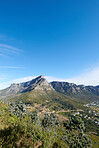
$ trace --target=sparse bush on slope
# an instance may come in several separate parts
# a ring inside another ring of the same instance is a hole
[[[0,118],[2,118],[3,122],[8,126],[0,130],[0,143],[1,147],[6,148],[15,147],[15,148],[19,147],[19,148],[23,147],[32,148],[30,147],[49,148],[90,148],[91,146],[91,142],[87,136],[83,133],[84,125],[83,121],[78,117],[72,118],[68,121],[63,123],[62,124],[54,114],[49,114],[51,115],[46,114],[41,119],[37,116],[37,112],[36,111],[32,112],[27,111],[25,105],[21,102],[13,103],[15,104],[11,104],[10,108],[9,106],[9,111],[6,106],[5,108],[2,104],[1,111],[2,109],[2,114],[0,114]],[[2,117],[5,116],[5,118]]]

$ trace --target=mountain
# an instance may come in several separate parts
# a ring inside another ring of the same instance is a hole
[[[84,100],[88,101],[92,101],[99,100],[99,85],[97,86],[91,86],[77,85],[73,83],[63,82],[62,82],[55,81],[51,82],[51,84],[56,91],[64,94],[70,96]]]
[[[37,103],[45,105],[49,106],[47,107],[51,109],[53,108],[56,109],[63,108],[61,109],[68,108],[73,109],[78,107],[76,106],[82,106],[82,101],[78,101],[80,100],[72,97],[67,96],[64,94],[57,92],[53,87],[51,83],[48,83],[46,79],[42,75],[30,81],[22,83],[17,84],[13,84],[9,87],[0,91],[0,100],[7,103],[7,102],[12,101],[20,100],[20,99],[25,103],[34,104],[32,103]]]
[[[45,105],[47,105],[49,109],[50,108],[59,109],[59,108],[64,109],[69,108],[67,109],[82,108],[84,104],[88,102],[93,101],[99,100],[99,86],[91,86],[77,85],[72,83],[64,82],[59,82],[55,81],[50,83],[41,75],[30,81],[22,83],[16,84],[11,84],[11,86],[5,89],[1,90],[0,91],[0,100],[2,100],[5,102],[20,100],[20,99],[25,103],[31,103],[29,104],[37,103]]]
[[[13,83],[15,84],[11,84],[11,86],[5,89],[1,90],[0,91],[0,98],[8,97],[12,97],[16,95],[21,93],[21,94],[29,91],[30,93],[30,91],[35,89],[36,90],[49,91],[54,90],[51,84],[47,82],[48,81],[44,78],[45,77],[41,75],[41,76],[38,77],[30,81],[22,83],[17,84]]]

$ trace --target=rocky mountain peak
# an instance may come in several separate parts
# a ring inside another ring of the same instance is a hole
[[[43,75],[38,76],[41,78],[44,78],[45,79]]]
[[[35,88],[35,90],[45,91],[49,91],[54,90],[51,84],[49,83],[48,82],[44,77],[43,75],[42,75],[38,77],[37,76],[36,81],[38,84]]]
[[[34,79],[33,79],[30,81],[25,82],[21,83],[15,83],[11,84],[11,86],[7,88],[0,91],[0,98],[3,97],[13,96],[17,94],[23,93],[36,89],[34,90],[45,91],[49,91],[54,90],[51,84],[49,83],[48,82],[44,77],[42,74],[41,76],[39,76]]]
[[[98,95],[99,97],[99,86],[91,86],[77,85],[73,83],[63,82],[54,81],[50,83],[45,79],[43,75],[41,75],[35,78],[30,81],[25,82],[21,83],[15,83],[11,84],[11,86],[5,89],[1,90],[0,91],[0,99],[5,98],[10,98],[15,96],[18,95],[18,96],[24,93],[32,91],[32,96],[34,92],[39,93],[39,94],[46,93],[48,94],[48,92],[55,91],[60,93],[63,94],[79,98],[79,97],[83,99],[89,98],[87,99],[93,98],[91,99],[96,98],[97,98]]]

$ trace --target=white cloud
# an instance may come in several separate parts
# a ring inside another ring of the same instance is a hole
[[[66,79],[67,78],[58,78],[50,76],[45,76],[45,78],[46,78],[48,82],[55,81],[61,81],[73,83],[78,84],[88,85],[92,85],[96,86],[94,85],[99,85],[99,67],[91,69],[86,72],[85,72],[78,76]],[[12,80],[12,81],[5,81],[6,79],[4,78],[6,77],[2,77],[0,76],[1,77],[0,80],[1,84],[0,82],[0,89],[2,89],[8,87],[10,84],[15,83],[19,83],[28,81],[33,79],[38,76],[21,77],[23,78],[21,78]],[[2,81],[3,80],[4,80],[4,82]]]
[[[7,79],[8,78],[4,73],[0,73],[0,81],[3,81]]]
[[[78,84],[89,85],[95,85],[93,86],[98,85],[99,85],[99,67],[95,68],[88,70],[80,75],[79,75],[75,77],[65,79],[67,78],[62,79],[64,78],[57,78],[48,76],[46,77],[48,81],[51,81],[49,82],[54,81],[63,81],[77,84],[80,85]]]
[[[8,81],[7,83],[8,80],[8,78],[4,73],[0,73],[0,89],[6,88],[9,84],[7,86]]]
[[[4,89],[10,86],[11,84],[16,83],[20,83],[28,81],[34,79],[36,76],[23,77],[21,78],[8,81],[7,79],[5,82],[6,77],[4,76],[3,75],[0,79],[0,83],[1,81],[0,86],[0,90],[3,89]]]
[[[10,86],[11,83],[9,82],[3,82],[1,83],[0,84],[0,90],[4,89]]]
[[[27,77],[23,77],[18,79],[13,80],[13,83],[20,83],[32,80],[33,79],[37,77],[35,76],[31,76]]]
[[[66,79],[70,82],[72,82],[78,84],[91,85],[99,85],[99,67],[95,68],[94,68],[78,76],[68,79]]]

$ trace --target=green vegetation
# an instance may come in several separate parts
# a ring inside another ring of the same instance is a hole
[[[26,148],[24,147],[31,148],[71,148],[98,148],[99,144],[99,127],[98,129],[99,121],[99,101],[90,102],[90,100],[99,100],[98,88],[90,86],[89,87],[81,86],[83,85],[78,86],[74,84],[68,83],[53,82],[53,87],[41,76],[29,82],[18,84],[13,84],[8,88],[1,91],[1,98],[3,103],[0,103],[0,144],[1,148]],[[5,102],[7,104],[2,104]]]
[[[99,136],[94,135],[88,132],[86,133],[91,140],[92,142],[92,148],[99,148]]]
[[[94,121],[84,119],[85,125],[86,127],[85,132],[90,132],[98,136],[99,136],[99,125],[95,124]],[[90,126],[89,127],[89,125],[90,125]]]
[[[46,114],[42,116],[38,116],[36,111],[31,112],[26,110],[25,105],[21,102],[14,102],[16,103],[11,103],[9,107],[7,105],[0,103],[0,123],[2,123],[0,127],[0,143],[1,147],[6,148],[11,148],[9,147],[18,148],[25,147],[32,148],[30,147],[38,148],[36,147],[43,148],[90,148],[91,146],[91,142],[87,135],[84,132],[84,123],[80,117],[76,116],[73,118],[71,117],[69,121],[60,122],[58,119],[55,115],[51,113],[50,115]]]

